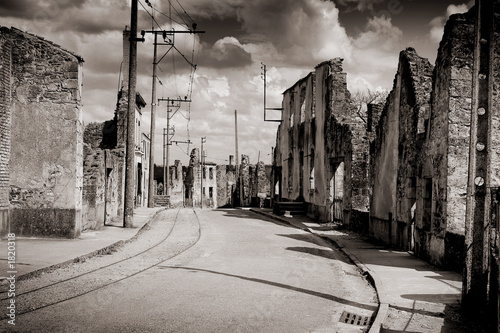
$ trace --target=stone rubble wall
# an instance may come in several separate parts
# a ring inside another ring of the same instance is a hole
[[[83,59],[42,38],[14,29],[1,28],[1,39],[4,43],[8,40],[17,47],[10,49],[11,74],[2,71],[1,81],[5,82],[7,74],[11,85],[11,98],[10,109],[11,115],[10,140],[11,144],[10,159],[10,230],[20,236],[77,237],[81,230],[82,214],[83,162],[83,128],[81,102],[81,92]],[[8,58],[8,48],[2,48],[2,59]]]
[[[2,27],[0,29],[0,133],[3,135],[0,135],[0,237],[7,234],[9,227],[10,186],[10,171],[9,164],[11,151],[10,151],[11,129],[10,131],[11,121],[11,89],[10,85],[11,69],[11,45],[9,29]]]

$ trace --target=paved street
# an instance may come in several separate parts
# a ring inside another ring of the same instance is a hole
[[[168,252],[172,252],[173,257],[134,275],[72,299],[17,316],[16,331],[59,332],[233,332],[360,332],[363,326],[350,325],[338,322],[344,311],[361,316],[371,316],[377,307],[375,291],[360,275],[356,267],[319,237],[265,218],[245,210],[196,210],[197,215],[187,209],[179,212],[178,221],[169,234]],[[164,227],[166,223],[152,223],[151,229]],[[199,230],[194,227],[193,219],[199,219]],[[141,238],[149,234],[144,232],[137,241],[146,241]],[[189,228],[190,232],[183,232],[181,228]]]

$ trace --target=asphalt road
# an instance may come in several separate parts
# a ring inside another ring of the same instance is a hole
[[[180,211],[180,218],[172,232],[167,251],[172,251],[176,256],[130,277],[75,298],[18,316],[15,331],[52,332],[360,332],[364,327],[339,322],[344,311],[361,316],[371,316],[377,307],[375,291],[344,256],[319,237],[264,218],[247,210],[198,210],[196,214],[186,208]],[[160,228],[165,224],[157,223],[152,228]],[[195,227],[194,219],[200,222]],[[181,228],[190,228],[188,233]]]

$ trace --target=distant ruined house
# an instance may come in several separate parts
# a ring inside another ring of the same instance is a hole
[[[47,40],[14,28],[0,27],[0,208],[0,232],[3,236],[10,231],[18,236],[57,237],[76,237],[80,234],[82,221],[83,149],[83,131],[81,93],[83,58]]]

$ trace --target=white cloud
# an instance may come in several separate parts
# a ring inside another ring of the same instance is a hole
[[[435,42],[440,42],[442,38],[445,24],[449,17],[454,14],[467,12],[473,5],[472,1],[467,4],[463,4],[457,5],[452,4],[447,7],[446,11],[443,16],[436,17],[429,22],[429,24],[431,27],[429,34],[430,39]]]

